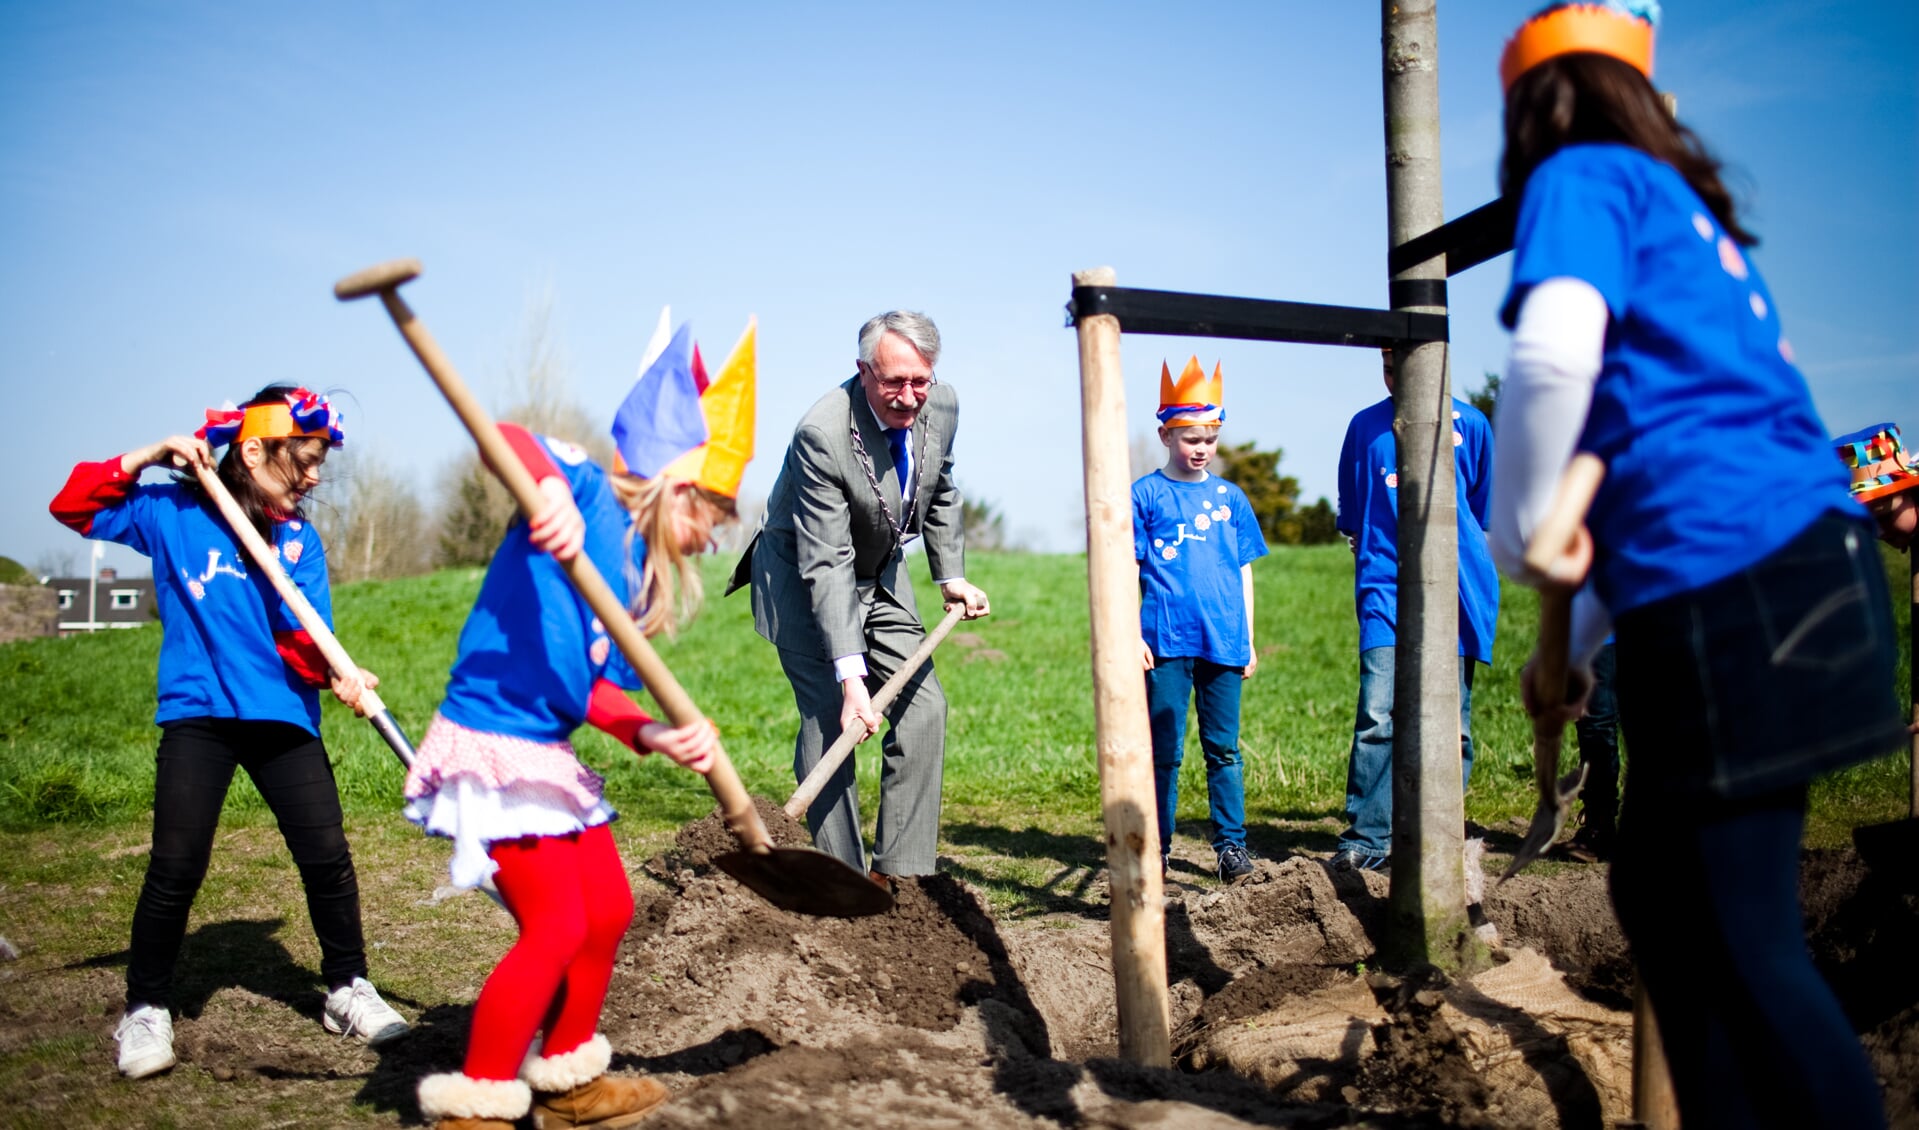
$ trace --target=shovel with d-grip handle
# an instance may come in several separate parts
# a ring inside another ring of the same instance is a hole
[[[1523,558],[1530,569],[1557,582],[1542,589],[1538,651],[1534,667],[1534,699],[1542,708],[1565,701],[1570,654],[1572,594],[1584,578],[1564,576],[1559,563],[1581,533],[1587,513],[1605,476],[1605,465],[1595,454],[1577,453],[1562,475],[1552,507],[1536,528]],[[1534,860],[1556,840],[1585,778],[1587,766],[1557,778],[1563,724],[1535,720],[1535,780],[1541,799],[1528,833],[1502,878],[1501,883]],[[1678,1130],[1677,1106],[1666,1059],[1649,999],[1635,969],[1633,1000],[1632,1114],[1635,1123],[1651,1130]]]
[[[1585,516],[1605,475],[1605,465],[1595,455],[1577,453],[1562,475],[1552,507],[1538,525],[1523,557],[1529,569],[1558,581],[1541,589],[1538,645],[1532,673],[1534,698],[1543,709],[1564,702],[1567,688],[1573,593],[1583,578],[1559,578],[1554,567],[1583,528]],[[1584,782],[1587,770],[1584,764],[1561,779],[1558,774],[1564,723],[1535,717],[1533,755],[1535,783],[1540,799],[1528,831],[1502,876],[1502,883],[1538,858],[1555,841]]]
[[[331,669],[340,674],[356,673],[360,670],[314,608],[281,567],[276,551],[261,537],[212,467],[196,461],[193,468],[198,480],[252,560],[265,575],[304,630],[313,639]],[[416,757],[414,747],[372,687],[363,687],[359,708],[403,765],[410,769]],[[491,875],[481,882],[481,889],[501,906],[505,904]]]
[[[886,912],[894,905],[891,894],[837,858],[812,849],[775,846],[729,758],[716,744],[713,764],[706,776],[726,825],[744,849],[719,856],[714,862],[740,883],[782,909],[827,916],[852,917]],[[440,348],[396,290],[421,272],[419,261],[405,258],[378,265],[340,280],[333,290],[341,301],[377,294],[406,341],[476,441],[489,468],[508,487],[523,513],[530,517],[543,507],[537,486]],[[680,728],[703,721],[703,716],[646,640],[626,609],[583,551],[561,564],[568,578],[601,622],[673,725]]]

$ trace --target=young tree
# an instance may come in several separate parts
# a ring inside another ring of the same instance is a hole
[[[1488,419],[1489,423],[1494,419],[1497,402],[1501,387],[1502,378],[1498,373],[1487,371],[1484,375],[1484,383],[1479,389],[1468,393],[1466,399]]]
[[[988,501],[977,501],[963,497],[961,515],[966,548],[990,551],[1008,549],[1002,513]]]
[[[1297,545],[1324,544],[1336,536],[1330,504],[1323,497],[1311,506],[1303,509],[1298,506],[1300,487],[1296,477],[1278,474],[1284,450],[1258,451],[1253,440],[1236,445],[1221,445],[1216,456],[1216,474],[1238,486],[1245,492],[1268,542],[1274,544]]]

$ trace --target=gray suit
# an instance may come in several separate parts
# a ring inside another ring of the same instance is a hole
[[[767,506],[764,524],[733,573],[728,592],[750,585],[756,630],[777,646],[802,719],[795,750],[795,779],[802,779],[839,735],[842,692],[832,669],[835,657],[865,652],[868,690],[877,690],[925,638],[903,562],[901,483],[885,437],[856,376],[817,401],[798,424]],[[932,874],[936,862],[946,709],[943,691],[930,662],[907,684],[886,715],[890,725],[881,742],[881,796],[872,868],[893,875]],[[939,581],[964,576],[964,552],[960,494],[952,478],[951,455],[958,414],[957,396],[949,385],[935,383],[909,434],[917,484],[904,534],[922,536],[932,576]],[[849,757],[809,810],[807,819],[818,847],[864,869],[853,759]],[[856,426],[868,459],[862,460],[852,438]]]

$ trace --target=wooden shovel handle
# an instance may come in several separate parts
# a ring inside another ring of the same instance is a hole
[[[867,736],[848,728],[823,755],[783,807],[789,818],[798,819],[805,813],[852,750]],[[882,686],[871,700],[875,713],[886,711],[897,697],[906,682],[910,680],[964,615],[965,605],[961,603],[948,610],[944,618],[906,661]]]
[[[263,572],[301,626],[316,643],[327,663],[337,675],[357,675],[360,670],[304,595],[285,573],[273,548],[266,543],[243,512],[214,469],[196,462],[193,467],[198,480],[256,566]],[[360,703],[362,712],[372,718],[386,711],[383,702],[371,687],[363,687]]]
[[[400,332],[473,437],[487,465],[512,494],[523,513],[530,517],[541,509],[544,502],[533,479],[518,460],[491,417],[474,396],[425,326],[419,321],[395,289],[380,289],[379,295]],[[582,551],[561,566],[674,726],[684,728],[705,718],[670,672],[586,554]],[[729,757],[716,743],[713,764],[706,775],[727,827],[748,850],[770,851],[772,841]]]

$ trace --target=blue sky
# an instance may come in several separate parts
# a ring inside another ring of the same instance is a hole
[[[1072,270],[1111,264],[1126,285],[1369,306],[1385,305],[1385,216],[1377,5],[1272,3],[1049,5],[27,4],[0,1],[0,391],[12,436],[1,452],[0,553],[25,562],[85,546],[44,511],[70,468],[196,426],[201,410],[280,378],[349,391],[349,440],[407,471],[425,494],[466,438],[376,305],[335,303],[330,283],[370,262],[413,254],[427,266],[407,296],[472,383],[497,404],[531,306],[547,295],[577,400],[605,422],[630,383],[661,304],[690,319],[709,356],[722,356],[751,313],[760,316],[760,448],[745,488],[764,496],[799,414],[851,370],[858,324],[892,306],[926,310],[946,336],[939,373],[963,398],[957,472],[968,493],[1000,507],[1013,534],[1038,548],[1075,548],[1080,486],[1075,344],[1061,317]],[[1919,18],[1907,3],[1669,2],[1655,80],[1730,167],[1763,245],[1756,251],[1827,426],[1837,433],[1890,417],[1919,434],[1915,175],[1919,138]],[[1279,447],[1309,497],[1330,493],[1345,421],[1382,395],[1376,359],[1361,350],[1129,336],[1122,348],[1135,431],[1147,431],[1161,359],[1224,360],[1229,440]],[[1499,141],[1498,50],[1537,0],[1441,1],[1439,48],[1447,215],[1492,198]],[[1502,365],[1507,341],[1492,316],[1509,269],[1504,258],[1453,280],[1453,373],[1462,392]],[[144,572],[144,560],[114,546],[106,563]]]

